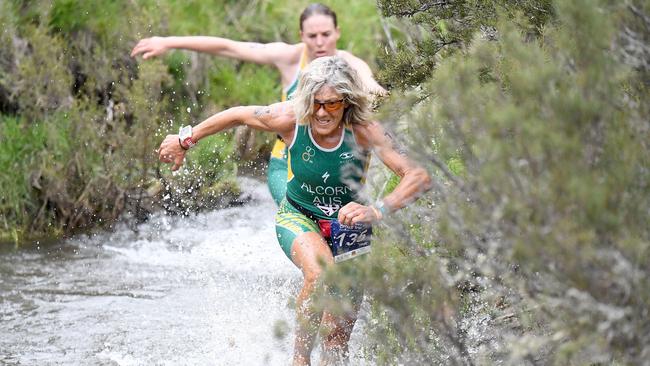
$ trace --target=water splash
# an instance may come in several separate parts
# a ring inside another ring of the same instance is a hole
[[[0,338],[0,364],[101,364],[134,365],[150,364],[165,365],[285,365],[290,363],[295,313],[290,305],[299,289],[302,279],[299,270],[286,258],[275,239],[274,216],[276,208],[264,184],[251,179],[242,179],[239,184],[252,199],[247,205],[186,217],[154,216],[135,232],[124,226],[110,233],[77,237],[54,245],[0,254],[0,333],[7,335]],[[351,350],[358,349],[363,327],[361,320],[353,333]],[[275,337],[280,327],[288,335],[283,338]],[[356,355],[355,364],[364,364],[361,355]],[[316,349],[314,359],[320,355]]]

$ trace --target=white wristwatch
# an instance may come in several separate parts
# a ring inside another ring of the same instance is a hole
[[[188,126],[184,126],[179,129],[179,143],[181,147],[185,150],[186,150],[190,149],[196,145],[196,143],[192,138],[192,126],[190,125],[186,125]]]
[[[388,207],[386,206],[384,201],[382,200],[378,200],[374,205],[375,208],[381,213],[382,217],[383,217],[390,213],[390,211]]]

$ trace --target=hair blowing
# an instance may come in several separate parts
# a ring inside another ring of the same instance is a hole
[[[343,115],[344,124],[364,123],[370,119],[370,113],[368,96],[362,86],[356,71],[342,58],[338,56],[319,57],[311,62],[301,74],[294,99],[294,108],[298,124],[308,124],[313,114],[314,95],[324,86],[329,85],[338,93],[342,95],[347,105]]]
[[[304,21],[311,17],[313,15],[319,14],[331,17],[335,28],[337,27],[337,18],[336,13],[327,6],[323,4],[319,3],[312,3],[306,7],[303,11],[300,16],[299,22],[300,22],[299,26],[301,31],[303,30],[303,25]]]

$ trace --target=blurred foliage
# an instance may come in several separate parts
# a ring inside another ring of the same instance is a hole
[[[378,1],[380,9],[392,18],[383,20],[396,47],[387,44],[382,59],[384,81],[399,88],[383,106],[381,115],[408,145],[412,155],[432,172],[435,189],[410,207],[393,214],[376,231],[373,254],[359,261],[365,271],[354,281],[364,283],[371,304],[366,355],[380,364],[499,364],[516,365],[535,364],[582,365],[605,364],[645,364],[650,354],[650,324],[647,317],[650,289],[649,163],[650,147],[648,56],[650,36],[650,9],[645,2],[585,1]],[[334,271],[331,283],[346,283]],[[442,41],[450,43],[437,50]]]
[[[479,31],[489,37],[494,36],[497,14],[512,20],[520,14],[525,14],[525,18],[519,18],[522,30],[533,36],[538,35],[554,16],[554,8],[551,0],[502,0],[486,1],[392,0],[377,0],[378,6],[384,16],[398,18],[398,20],[384,23],[389,41],[381,57],[382,69],[379,75],[382,82],[390,86],[404,90],[414,87],[430,78],[438,63],[442,60],[467,46]]]
[[[111,0],[100,3],[71,0],[0,1],[0,133],[4,188],[0,198],[0,241],[20,241],[45,235],[61,236],[80,228],[110,222],[126,212],[142,220],[160,205],[171,212],[186,214],[198,209],[229,204],[240,192],[234,177],[239,167],[231,161],[234,148],[232,134],[228,133],[208,139],[189,155],[184,172],[175,174],[159,164],[153,151],[166,134],[176,132],[181,125],[197,123],[212,113],[233,105],[264,104],[279,100],[281,92],[278,73],[272,68],[183,51],[170,52],[164,57],[144,62],[130,57],[130,51],[139,39],[155,35],[210,35],[261,42],[298,42],[298,12],[309,3],[302,1],[141,1]],[[379,14],[371,1],[352,6],[342,0],[329,3],[336,10],[346,10],[347,14],[339,21],[344,33],[338,46],[357,53],[373,54],[376,42],[367,42],[372,37],[379,41]],[[261,161],[265,161],[274,137],[269,134],[254,145]]]

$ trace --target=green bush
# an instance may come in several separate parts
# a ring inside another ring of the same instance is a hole
[[[1,112],[15,117],[3,116],[4,125],[2,139],[13,137],[14,125],[28,137],[37,136],[28,156],[21,157],[25,172],[8,170],[7,180],[16,181],[28,176],[27,184],[19,184],[23,192],[15,191],[3,197],[3,237],[12,236],[14,241],[49,235],[57,236],[79,228],[113,220],[123,212],[140,206],[144,182],[150,182],[155,173],[154,144],[159,140],[155,133],[161,122],[170,119],[169,107],[160,91],[171,80],[157,62],[135,71],[135,63],[128,57],[129,45],[124,40],[132,37],[124,19],[121,24],[110,10],[118,5],[127,14],[135,8],[113,2],[102,8],[62,1],[54,3],[50,13],[38,2],[15,5],[3,3],[3,24],[7,24],[1,45],[0,82]],[[7,152],[22,148],[24,141],[14,139],[7,144]],[[134,79],[136,72],[147,79]],[[118,39],[115,32],[122,34]]]
[[[28,226],[31,222],[31,214],[39,210],[33,191],[33,184],[38,186],[38,182],[33,182],[31,174],[33,170],[38,164],[38,154],[45,148],[47,136],[43,123],[35,123],[24,127],[17,119],[3,116],[0,120],[0,168],[3,173],[0,177],[0,184],[3,188],[0,194],[0,217],[2,217],[2,235],[0,241],[15,240],[20,236],[26,227],[16,227],[15,222],[24,222]]]
[[[382,107],[387,120],[400,121],[390,127],[402,131],[413,155],[433,173],[434,189],[416,205],[391,216],[377,231],[376,245],[358,281],[365,283],[372,307],[367,353],[381,364],[643,364],[649,351],[650,324],[645,316],[650,292],[650,233],[646,215],[650,205],[648,123],[647,63],[633,44],[648,43],[648,7],[635,1],[625,5],[607,1],[455,3],[413,9],[412,21],[421,24],[455,23],[455,28],[433,27],[422,37],[441,40],[452,32],[459,41],[454,50],[426,53],[417,48],[423,34],[412,34],[415,69],[402,70],[399,51],[386,58],[386,77],[408,89],[403,93],[395,92],[391,101]],[[383,8],[405,15],[412,2],[381,1]],[[535,11],[547,9],[547,21],[540,21]],[[494,6],[494,12],[484,10],[484,5]]]

